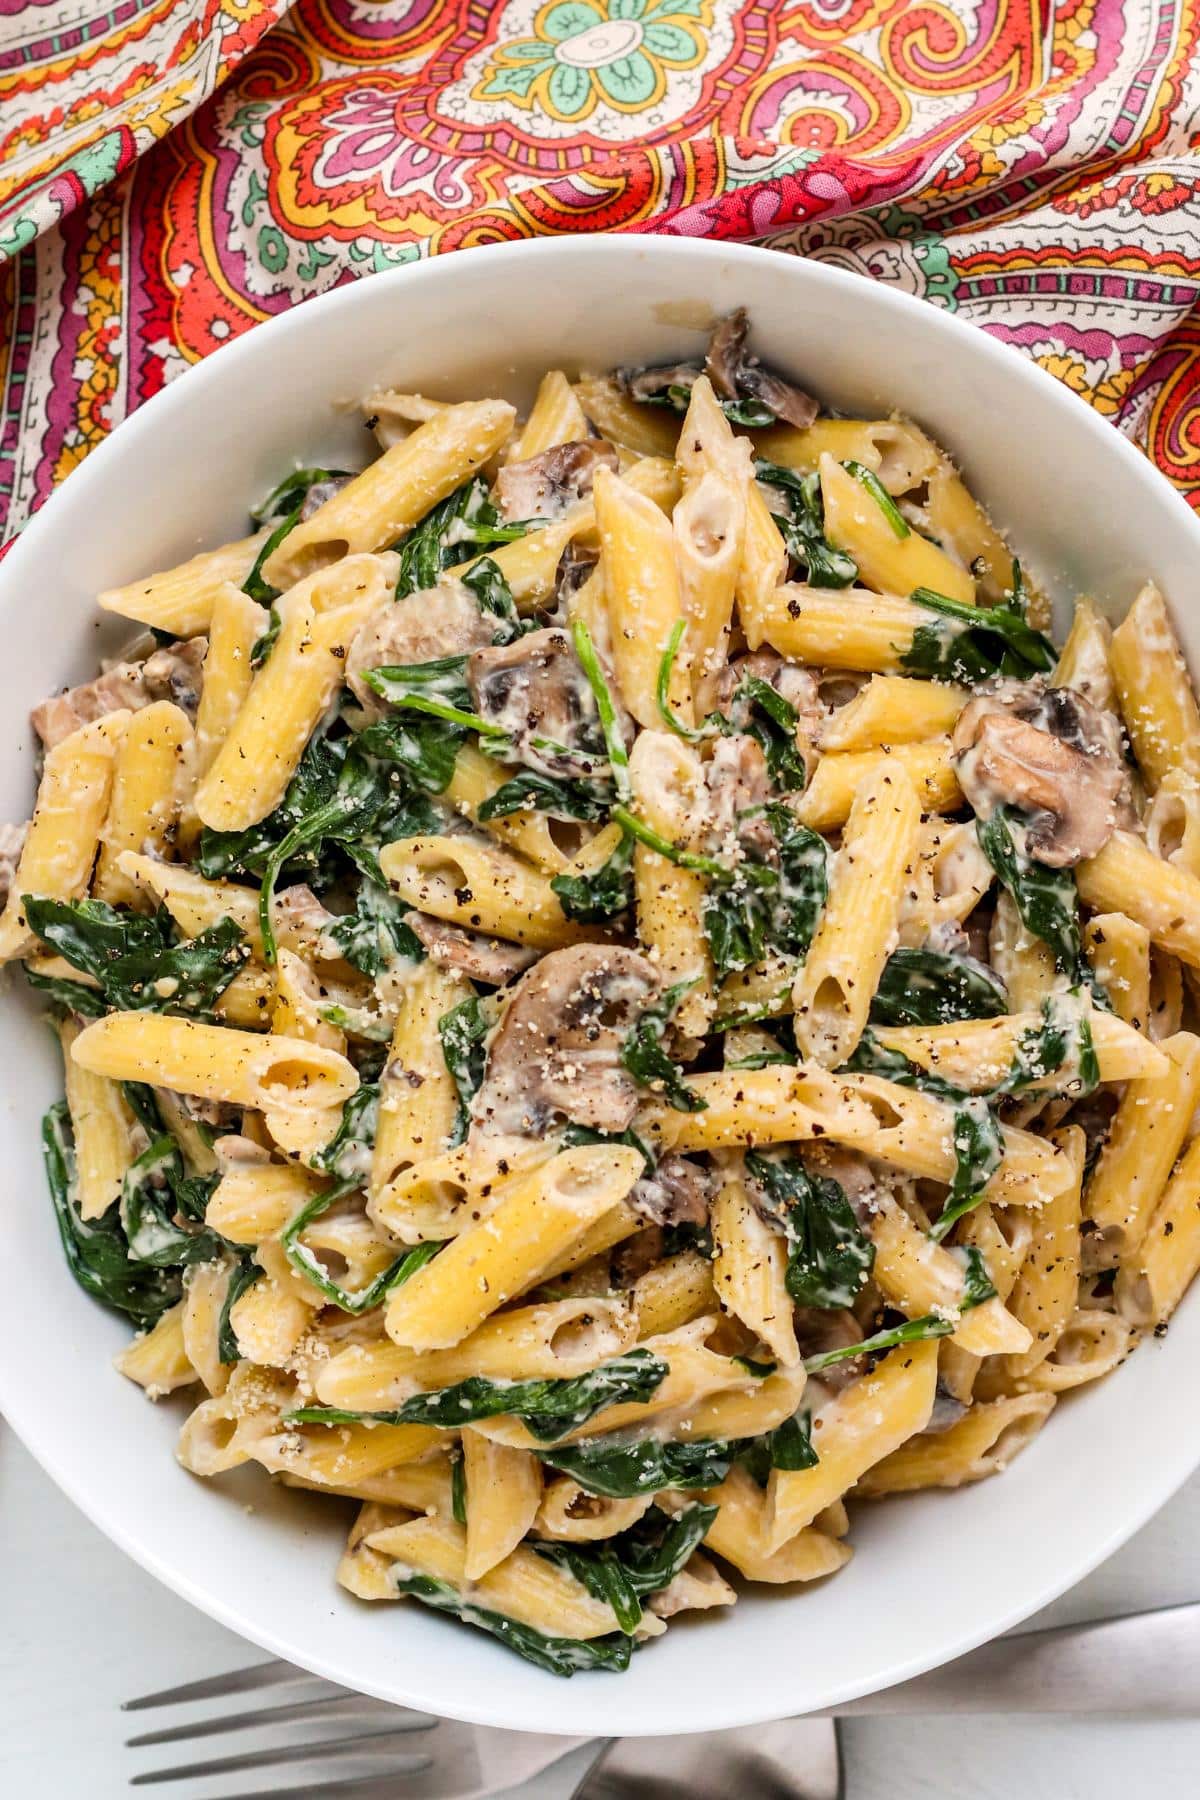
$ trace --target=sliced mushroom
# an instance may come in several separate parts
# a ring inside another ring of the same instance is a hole
[[[1128,777],[1121,756],[1116,722],[1072,690],[1001,681],[969,702],[960,715],[952,737],[953,759],[959,783],[978,816],[985,819],[1003,802],[1033,815],[1025,836],[1030,853],[1049,867],[1068,867],[1099,852],[1116,828],[1131,819]]]
[[[526,634],[509,645],[475,650],[469,661],[467,677],[476,710],[483,718],[509,735],[520,758],[532,768],[550,775],[577,773],[602,743],[595,697],[565,631],[551,628]]]
[[[31,721],[47,751],[81,727],[112,712],[125,709],[137,710],[159,700],[170,699],[194,718],[202,684],[202,667],[207,648],[206,637],[181,640],[157,650],[144,661],[119,661],[94,680],[48,698],[31,712]]]
[[[613,1286],[622,1291],[633,1287],[641,1277],[662,1260],[666,1252],[666,1235],[662,1225],[650,1223],[643,1229],[636,1232],[615,1247],[610,1258],[610,1273]],[[628,1198],[632,1205],[637,1191],[636,1187]]]
[[[538,956],[536,950],[488,937],[433,918],[417,910],[405,915],[405,921],[423,945],[431,961],[443,968],[463,973],[469,977],[496,986],[502,986],[531,966]]]
[[[769,859],[776,851],[774,835],[763,809],[772,795],[765,755],[757,740],[740,734],[717,739],[711,759],[704,765],[704,810],[699,837],[703,849],[710,855],[734,859],[740,854],[748,854],[760,861]]]
[[[964,1417],[968,1409],[966,1405],[955,1397],[939,1381],[935,1390],[934,1404],[928,1421],[924,1429],[924,1434],[939,1434],[950,1429]]]
[[[499,471],[492,495],[503,517],[508,521],[557,518],[591,491],[596,468],[604,465],[615,472],[619,466],[616,450],[603,439],[579,439],[556,445],[531,458],[507,464]]]
[[[28,830],[27,824],[0,824],[0,908],[7,901]]]
[[[754,677],[775,688],[797,711],[800,723],[808,735],[813,736],[824,720],[829,708],[822,698],[818,676],[812,671],[787,662],[774,651],[760,650],[733,658],[722,671],[717,684],[717,704],[727,715],[734,705],[738,690],[747,677]]]
[[[308,944],[320,949],[322,936],[337,923],[336,916],[326,908],[307,884],[296,883],[283,890],[274,898],[273,915],[277,935],[284,941]],[[331,960],[341,956],[341,950],[333,948]]]
[[[802,1357],[821,1355],[862,1342],[867,1335],[853,1311],[797,1307],[793,1314],[796,1336]],[[820,1389],[834,1395],[855,1381],[865,1370],[864,1357],[852,1357],[822,1369],[806,1391],[806,1404],[811,1404],[815,1413],[820,1407]]]
[[[418,664],[451,656],[464,655],[493,642],[496,620],[482,612],[473,593],[458,579],[446,576],[435,588],[419,591],[398,601],[388,600],[367,619],[355,637],[346,664],[346,680],[359,702],[375,718],[383,711],[382,703],[365,682],[365,674],[375,668]]]
[[[675,387],[690,391],[695,382],[705,371],[699,362],[686,362],[673,365],[652,367],[639,370],[622,370],[617,373],[620,383],[634,400],[651,401],[665,394],[668,388]]]
[[[565,1120],[612,1134],[627,1129],[638,1103],[638,1085],[620,1063],[620,1052],[631,1026],[660,992],[660,977],[646,958],[626,947],[580,944],[553,951],[521,977],[489,1046],[486,1075],[471,1109],[478,1125],[487,1132],[534,1136]]]
[[[667,1227],[687,1224],[701,1227],[707,1224],[714,1185],[711,1175],[705,1168],[681,1155],[670,1154],[663,1158],[654,1171],[637,1182],[629,1197],[629,1203],[638,1214],[656,1225]]]
[[[740,308],[721,321],[710,340],[706,357],[705,370],[718,396],[726,401],[757,399],[781,420],[803,430],[811,426],[819,411],[818,403],[809,395],[763,367],[757,358],[746,351],[749,323],[746,311]]]
[[[305,523],[330,499],[344,488],[354,477],[348,474],[328,476],[325,480],[314,482],[307,491],[299,514],[298,523]]]

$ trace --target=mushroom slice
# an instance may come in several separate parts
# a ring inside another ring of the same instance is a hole
[[[489,1045],[486,1075],[471,1108],[477,1125],[486,1132],[537,1136],[563,1120],[608,1133],[619,1133],[628,1127],[638,1104],[639,1088],[620,1062],[620,1053],[631,1026],[660,993],[660,977],[646,958],[628,948],[584,943],[552,951],[521,977]]]
[[[696,381],[704,372],[700,364],[691,362],[665,366],[655,366],[639,370],[622,370],[618,372],[618,380],[633,400],[644,402],[662,399],[672,386],[689,392]]]
[[[665,1227],[687,1224],[701,1227],[707,1224],[714,1187],[713,1179],[707,1170],[684,1156],[672,1154],[663,1158],[654,1171],[637,1182],[629,1197],[629,1203],[639,1215],[655,1225]]]
[[[550,775],[577,774],[588,767],[601,739],[596,700],[565,631],[557,627],[527,633],[509,645],[474,650],[466,673],[475,708],[482,717],[510,737],[517,755],[530,767]]]
[[[45,750],[53,749],[74,731],[116,710],[137,710],[159,700],[170,699],[194,718],[202,683],[202,667],[207,648],[206,637],[180,640],[154,652],[146,661],[118,661],[95,679],[45,699],[29,715]]]
[[[952,738],[952,757],[959,783],[978,817],[985,819],[1004,802],[1032,815],[1026,839],[1030,853],[1048,867],[1067,867],[1096,854],[1130,815],[1129,782],[1121,757],[1116,722],[1072,690],[1002,681],[970,701],[959,716]]]
[[[419,591],[398,600],[388,599],[366,620],[355,637],[347,659],[346,680],[362,706],[373,718],[381,715],[384,706],[363,679],[370,670],[381,667],[415,665],[451,656],[466,655],[493,642],[497,620],[482,612],[474,595],[458,578],[445,577],[435,588]]]
[[[28,824],[6,824],[0,824],[0,906],[6,903],[16,872],[28,830]]]
[[[492,938],[431,917],[418,911],[412,911],[405,915],[405,921],[423,945],[431,961],[440,967],[465,974],[469,977],[498,987],[504,985],[531,966],[539,954],[536,950]]]
[[[553,446],[533,457],[505,465],[498,474],[492,496],[506,521],[558,518],[582,498],[591,492],[596,468],[603,465],[616,472],[619,466],[616,450],[602,439],[579,439]]]
[[[724,666],[718,679],[716,694],[718,707],[728,715],[735,703],[738,690],[747,678],[756,678],[774,688],[796,711],[806,736],[813,737],[829,713],[829,706],[822,696],[818,676],[811,671],[786,662],[774,651],[760,650],[735,657]]]
[[[708,346],[705,368],[714,389],[721,399],[732,401],[752,399],[758,400],[781,420],[803,431],[812,425],[819,411],[818,403],[809,395],[766,369],[746,349],[749,321],[745,310],[740,308],[722,320],[714,332]]]
[[[747,853],[761,861],[771,859],[776,853],[775,838],[763,809],[771,797],[770,780],[764,751],[756,739],[742,734],[717,739],[711,759],[704,765],[704,813],[699,841],[708,854],[735,858]]]

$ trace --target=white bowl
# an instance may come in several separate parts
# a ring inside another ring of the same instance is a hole
[[[1164,1342],[1150,1341],[1115,1375],[1065,1402],[1008,1473],[960,1493],[904,1498],[857,1508],[849,1568],[823,1586],[747,1594],[733,1610],[675,1626],[622,1676],[582,1674],[565,1684],[522,1663],[488,1639],[413,1605],[365,1606],[334,1586],[333,1567],[352,1506],[272,1486],[256,1472],[207,1483],[185,1474],[172,1458],[179,1409],[152,1406],[109,1366],[128,1329],[75,1289],[61,1255],[41,1167],[37,1121],[62,1084],[56,1050],[34,1007],[13,995],[0,1010],[6,1283],[0,1318],[0,1404],[49,1474],[109,1536],[182,1596],[262,1647],[349,1687],[442,1714],[510,1727],[567,1733],[671,1733],[761,1721],[842,1701],[914,1675],[971,1648],[1042,1607],[1120,1545],[1200,1463],[1200,1411],[1187,1401],[1200,1347],[1200,1298],[1186,1303]],[[365,461],[363,424],[340,404],[387,383],[457,398],[499,392],[525,402],[541,370],[671,359],[701,344],[695,313],[749,307],[756,349],[839,408],[870,416],[896,408],[916,418],[959,458],[973,487],[1061,602],[1085,590],[1118,615],[1150,574],[1174,601],[1183,642],[1200,668],[1200,620],[1183,607],[1200,560],[1200,522],[1134,448],[1052,378],[946,313],[856,277],[769,252],[662,238],[624,238],[509,245],[422,264],[342,287],[233,342],[138,411],[54,495],[0,567],[0,699],[9,724],[0,817],[26,817],[33,789],[29,706],[64,681],[89,675],[113,629],[99,630],[93,594],[242,533],[247,509],[293,463]]]

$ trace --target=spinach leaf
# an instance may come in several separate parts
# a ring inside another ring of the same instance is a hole
[[[683,981],[666,989],[657,1001],[642,1013],[626,1035],[619,1054],[620,1063],[639,1085],[649,1087],[662,1096],[674,1109],[687,1113],[707,1110],[707,1102],[686,1084],[679,1067],[669,1057],[663,1043],[669,1020],[680,1000],[695,983]]]
[[[303,467],[288,474],[250,514],[252,522],[258,526],[275,521],[275,527],[263,545],[248,576],[242,584],[243,590],[251,599],[261,604],[268,604],[278,597],[280,590],[270,585],[263,575],[264,565],[276,549],[300,521],[311,489],[319,484],[347,479],[345,471]],[[255,646],[251,657],[256,666],[267,658],[281,627],[278,616],[272,607],[272,629]]]
[[[277,959],[272,909],[276,881],[287,862],[305,848],[314,854],[329,845],[338,845],[351,855],[359,868],[384,885],[369,845],[385,836],[388,842],[406,834],[396,815],[403,812],[404,795],[398,793],[389,770],[362,748],[360,740],[351,740],[340,755],[340,766],[333,792],[321,802],[301,812],[294,825],[264,860],[258,907],[264,960],[271,964]]]
[[[67,978],[46,975],[34,970],[27,965],[23,965],[25,977],[30,987],[47,995],[52,1008],[65,1013],[74,1013],[87,1017],[100,1017],[106,1010],[106,1002],[102,990]]]
[[[341,1310],[356,1317],[370,1311],[433,1259],[442,1246],[440,1242],[424,1242],[400,1254],[363,1289],[351,1292],[333,1279],[314,1252],[301,1241],[304,1229],[338,1200],[364,1185],[369,1174],[379,1110],[379,1083],[363,1082],[345,1105],[337,1133],[313,1160],[314,1166],[333,1177],[333,1183],[299,1209],[280,1236],[289,1263]]]
[[[818,1466],[819,1458],[811,1440],[811,1412],[806,1410],[794,1415],[775,1429],[745,1443],[740,1452],[740,1458],[761,1488],[766,1486],[772,1470],[798,1471]]]
[[[884,1048],[868,1026],[845,1068],[850,1071],[879,1075],[900,1085],[922,1090],[946,1102],[952,1107],[951,1143],[955,1154],[955,1169],[945,1206],[932,1230],[935,1241],[940,1241],[963,1214],[977,1205],[1003,1157],[1003,1138],[1001,1127],[985,1097],[970,1095],[907,1060],[902,1053]]]
[[[114,908],[98,900],[63,901],[24,896],[22,904],[31,929],[73,966],[100,982],[106,1002],[117,1009],[208,1013],[251,955],[238,924],[225,918],[187,942],[171,944],[169,914],[146,916]]]
[[[379,1084],[364,1081],[344,1104],[340,1123],[332,1139],[313,1158],[314,1167],[333,1176],[339,1184],[363,1185],[369,1175],[373,1148],[378,1124],[380,1093]]]
[[[641,1623],[641,1599],[668,1586],[688,1561],[717,1517],[717,1507],[694,1504],[673,1518],[656,1507],[649,1510],[633,1527],[606,1543],[595,1546],[538,1543],[535,1547],[538,1554],[568,1570],[594,1597],[610,1605],[623,1632],[631,1636]]]
[[[896,538],[901,541],[911,535],[911,528],[899,510],[895,502],[876,474],[865,465],[855,460],[848,460],[842,466],[871,497],[879,508]]]
[[[768,682],[753,674],[743,677],[733,695],[728,716],[718,710],[708,714],[701,727],[694,729],[681,721],[671,707],[669,697],[673,668],[688,625],[683,618],[675,623],[659,663],[656,679],[656,702],[661,719],[674,734],[692,743],[701,743],[717,735],[750,735],[762,748],[771,782],[782,790],[802,790],[806,780],[805,763],[796,746],[795,735],[800,716],[794,706]]]
[[[76,1202],[76,1158],[68,1108],[65,1101],[52,1106],[45,1115],[42,1128],[43,1151],[55,1217],[68,1267],[78,1286],[110,1308],[128,1316],[139,1329],[149,1329],[182,1295],[181,1271],[161,1268],[132,1260],[115,1206],[98,1219],[83,1221]]]
[[[902,667],[911,673],[933,679],[974,684],[998,674],[1023,679],[1053,670],[1058,656],[1048,638],[1030,626],[1019,612],[1007,606],[986,608],[963,603],[920,587],[909,596],[913,602],[941,616],[935,622],[917,627],[910,646],[900,659]]]
[[[289,834],[298,821],[328,801],[336,788],[344,749],[332,744],[323,732],[318,732],[309,742],[281,803],[266,819],[242,831],[224,832],[202,829],[195,859],[200,872],[208,879],[239,873],[261,878],[267,860],[275,846]],[[306,867],[316,868],[316,855],[307,854]]]
[[[673,1517],[654,1506],[633,1526],[613,1541],[635,1593],[641,1596],[659,1593],[674,1580],[704,1539],[716,1518],[718,1510],[716,1506],[694,1503]]]
[[[790,1249],[785,1281],[788,1293],[797,1304],[824,1309],[849,1308],[873,1272],[876,1247],[860,1226],[840,1184],[831,1178],[811,1176],[797,1156],[768,1156],[749,1150],[745,1158],[747,1171],[759,1186],[774,1213],[779,1217]]]
[[[241,1295],[259,1280],[264,1272],[250,1254],[244,1254],[231,1270],[219,1316],[217,1343],[218,1356],[221,1364],[233,1364],[240,1360],[241,1352],[231,1320],[232,1308]]]
[[[756,397],[729,398],[717,396],[719,406],[731,424],[747,429],[765,428],[777,422],[777,415],[765,402]],[[649,391],[643,386],[635,393],[627,389],[635,403],[666,408],[682,415],[686,413],[691,399],[691,383],[673,382],[666,378],[673,371],[665,370],[663,384]]]
[[[961,1311],[967,1311],[996,1296],[997,1290],[989,1275],[981,1252],[975,1245],[965,1249],[965,1275]]]
[[[326,934],[336,945],[344,959],[370,977],[376,977],[398,960],[421,961],[424,957],[424,947],[404,919],[410,905],[370,879],[364,879],[358,891],[356,911],[339,918]]]
[[[639,1346],[575,1378],[498,1382],[482,1377],[470,1377],[446,1388],[412,1396],[397,1409],[384,1412],[349,1412],[334,1408],[303,1408],[286,1416],[295,1422],[342,1423],[366,1420],[391,1424],[416,1423],[452,1429],[483,1419],[504,1415],[519,1418],[539,1441],[549,1443],[576,1430],[599,1411],[613,1405],[648,1401],[669,1372],[668,1364]]]
[[[467,736],[465,729],[438,719],[401,714],[375,722],[358,735],[362,752],[397,766],[407,780],[423,794],[432,796],[442,794],[453,779],[458,753]],[[428,812],[405,835],[414,835],[424,830],[439,831],[435,813]]]
[[[988,818],[975,821],[978,840],[997,877],[1009,892],[1026,929],[1050,947],[1057,968],[1074,980],[1088,978],[1079,925],[1077,892],[1073,875],[1066,869],[1052,869],[1032,858],[1025,848],[1023,815],[1009,806],[1000,806]]]
[[[929,1025],[997,1016],[1007,1011],[1008,999],[1004,985],[986,965],[969,956],[944,953],[933,950],[901,947],[893,952],[885,965],[869,1014],[871,1023],[893,1026]]]
[[[461,575],[462,584],[475,596],[481,611],[493,615],[497,621],[493,644],[506,644],[526,632],[537,628],[534,621],[522,619],[518,612],[511,588],[498,564],[491,557],[480,558]],[[529,528],[522,526],[520,535]]]
[[[730,881],[711,885],[704,904],[702,922],[719,979],[761,962],[770,947],[801,958],[809,947],[828,894],[828,846],[818,834],[796,822],[786,807],[772,804],[766,810],[776,841],[779,870],[748,861],[741,864]]]
[[[192,1231],[175,1222],[177,1186],[185,1179],[182,1159],[173,1139],[166,1133],[156,1136],[125,1173],[119,1207],[120,1222],[126,1238],[130,1258],[147,1266],[173,1268],[216,1259],[223,1249],[223,1241],[209,1230]]]
[[[814,471],[806,475],[763,459],[755,459],[756,478],[783,498],[787,506],[783,513],[770,509],[784,539],[789,557],[802,571],[808,586],[824,588],[845,588],[858,579],[858,566],[848,554],[831,546],[825,536],[824,509],[819,475]]]
[[[750,713],[742,729],[759,743],[763,750],[770,779],[774,786],[785,791],[798,791],[804,788],[806,777],[805,762],[796,745],[795,736],[799,715],[796,708],[769,682],[753,674],[742,678],[733,700],[734,708],[740,702]]]
[[[497,1612],[481,1608],[462,1597],[449,1584],[429,1575],[411,1573],[394,1579],[396,1593],[414,1597],[492,1635],[524,1659],[553,1674],[568,1677],[581,1670],[603,1669],[621,1671],[627,1670],[633,1646],[629,1637],[619,1632],[601,1638],[585,1640],[549,1636]]]
[[[452,1137],[452,1145],[462,1142],[468,1129],[471,1104],[483,1081],[486,1069],[486,1053],[484,1042],[491,1028],[491,1021],[477,994],[465,999],[438,1019],[438,1031],[446,1066],[454,1082],[458,1097],[458,1115]]]
[[[806,1358],[803,1364],[807,1372],[814,1373],[839,1362],[860,1356],[877,1354],[902,1345],[950,1335],[957,1327],[958,1320],[931,1314],[905,1321],[900,1325],[883,1330],[860,1342]]]
[[[410,532],[401,549],[400,568],[395,592],[397,600],[435,586],[445,568],[456,560],[463,561],[458,547],[508,543],[526,535],[531,526],[526,523],[503,524],[484,481],[476,476],[435,506]]]
[[[468,1502],[465,1460],[461,1452],[453,1456],[451,1468],[451,1511],[454,1521],[464,1527],[468,1521],[467,1508]]]
[[[667,1488],[709,1488],[721,1484],[733,1463],[736,1446],[718,1440],[662,1441],[653,1438],[627,1439],[621,1434],[585,1439],[542,1452],[542,1460],[572,1478],[587,1492],[609,1498],[623,1498],[655,1493]]]
[[[571,622],[571,635],[577,658],[593,693],[617,796],[623,804],[631,795],[627,753],[620,721],[601,663],[582,613],[576,613]]]
[[[611,855],[597,868],[588,873],[560,874],[551,877],[550,885],[567,917],[581,923],[604,923],[627,911],[633,905],[633,886],[631,869],[634,844],[633,838],[625,833]]]
[[[532,1546],[543,1558],[568,1571],[596,1599],[610,1606],[621,1631],[632,1638],[641,1622],[642,1610],[640,1599],[634,1588],[613,1544],[587,1546],[564,1543],[539,1543]]]
[[[524,771],[503,784],[478,807],[477,818],[482,823],[520,811],[541,812],[553,818],[592,821],[606,818],[611,801],[611,791],[598,784],[581,780],[550,777],[533,771]]]
[[[293,1219],[280,1237],[285,1253],[293,1268],[321,1291],[332,1304],[351,1316],[360,1316],[374,1310],[395,1289],[401,1286],[429,1262],[442,1248],[441,1242],[424,1242],[401,1254],[363,1289],[351,1292],[332,1279],[324,1265],[300,1240],[303,1229],[347,1191],[346,1185],[337,1184],[307,1203]]]

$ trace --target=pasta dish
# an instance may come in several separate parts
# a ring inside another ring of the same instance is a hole
[[[361,1601],[411,1600],[456,1616],[548,1671],[617,1670],[679,1615],[732,1605],[744,1583],[813,1583],[849,1561],[853,1510],[890,1495],[970,1484],[1001,1470],[1036,1436],[1065,1392],[1111,1372],[1146,1333],[1161,1333],[1200,1263],[1200,1038],[1187,1028],[1200,981],[1200,714],[1162,595],[1147,584],[1115,628],[1083,597],[1060,649],[1051,644],[1047,601],[940,448],[909,420],[835,417],[753,355],[745,313],[731,314],[695,363],[542,380],[527,418],[498,398],[447,402],[389,389],[363,402],[377,454],[359,472],[297,467],[252,511],[250,535],[98,597],[142,632],[122,659],[34,709],[43,758],[32,821],[0,829],[0,960],[21,963],[62,1041],[66,1093],[42,1126],[53,1212],[71,1274],[137,1331],[116,1366],[153,1398],[188,1390],[179,1461],[202,1477],[254,1462],[278,1481],[358,1503],[337,1577]]]

